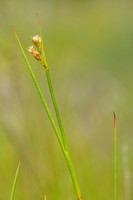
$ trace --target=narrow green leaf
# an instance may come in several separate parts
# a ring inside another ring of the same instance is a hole
[[[74,187],[78,200],[82,200],[80,190],[77,179],[75,173],[75,171],[72,164],[70,157],[68,153],[65,149],[65,147],[57,127],[53,117],[46,101],[44,97],[41,89],[35,76],[33,71],[31,67],[24,51],[17,35],[14,29],[13,27],[13,29],[14,33],[20,48],[25,60],[31,75],[37,90],[42,102],[44,107],[46,111],[50,121],[52,125],[58,140],[58,141],[60,145],[65,158],[71,175],[74,186]],[[48,66],[46,64],[45,68],[47,69]],[[45,53],[44,56],[45,58]]]
[[[14,179],[12,190],[10,198],[10,200],[13,200],[16,187],[16,185],[18,177],[19,170],[21,161],[21,158],[20,158],[16,172]]]
[[[116,125],[116,117],[115,113],[113,113],[114,115],[114,200],[117,200],[118,199],[117,188],[117,140]]]
[[[48,83],[49,89],[53,104],[56,115],[60,130],[62,138],[64,145],[66,151],[69,152],[67,143],[66,138],[63,127],[61,119],[59,112],[59,110],[56,102],[55,95],[54,93],[51,79],[48,65],[46,58],[44,47],[43,39],[42,34],[41,26],[38,14],[37,15],[38,23],[39,25],[40,35],[42,43],[42,47],[44,62],[43,62],[45,66],[44,66],[46,70],[46,74]]]
[[[44,107],[46,111],[50,121],[56,134],[58,140],[61,146],[62,150],[66,151],[64,149],[64,147],[61,136],[60,135],[56,125],[53,117],[46,101],[43,94],[41,89],[35,76],[33,71],[27,58],[22,46],[16,33],[14,29],[13,27],[13,29],[14,33],[20,48],[25,60],[28,67],[30,73],[35,85],[37,90],[42,102]]]
[[[42,45],[42,50],[44,62],[44,66],[46,70],[48,67],[48,65],[45,54],[44,46],[42,34],[40,22],[38,14],[37,13],[37,17],[39,26],[40,34]]]

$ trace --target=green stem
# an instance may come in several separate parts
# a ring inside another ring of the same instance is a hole
[[[37,13],[37,17],[39,26],[41,41],[42,45],[42,52],[43,56],[44,66],[46,68],[48,68],[47,60],[46,59],[44,47],[43,43],[43,39],[42,34],[40,22],[38,14]]]
[[[66,150],[65,152],[66,156],[66,160],[68,164],[68,166],[72,179],[73,183],[77,196],[78,200],[82,200],[81,194],[77,179],[73,165],[69,154]]]
[[[47,61],[45,54],[44,45],[43,40],[41,27],[40,22],[38,15],[37,16],[39,26],[41,41],[42,45],[43,61],[44,65],[43,65],[46,70],[46,74],[49,88],[53,104],[56,115],[60,130],[64,145],[66,151],[68,152],[68,147],[64,131],[60,116],[58,108],[55,97],[53,89],[51,80]]]
[[[68,153],[68,150],[69,152],[68,147],[65,135],[63,128],[63,127],[60,116],[58,108],[55,97],[53,89],[51,80],[50,75],[48,67],[46,70],[46,74],[49,88],[50,92],[54,107],[57,119],[61,133],[65,149]]]
[[[63,152],[65,158],[71,175],[75,190],[77,197],[77,198],[81,200],[81,195],[80,190],[77,179],[75,173],[75,171],[72,164],[70,157],[68,153],[65,149],[63,142],[57,127],[54,120],[47,103],[44,97],[41,89],[36,78],[32,69],[26,56],[21,44],[17,35],[14,29],[13,29],[17,40],[20,48],[25,60],[31,75],[37,90],[42,102],[45,109],[48,115],[50,121],[52,125],[56,135],[59,143]]]
[[[10,200],[13,200],[15,191],[16,185],[17,180],[19,171],[21,160],[20,158],[18,165],[14,179],[12,190],[10,198]]]
[[[116,125],[116,116],[114,112],[114,200],[117,200],[118,199],[117,188],[117,140]]]

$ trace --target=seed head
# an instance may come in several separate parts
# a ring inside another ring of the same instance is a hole
[[[41,53],[37,50],[36,49],[33,53],[33,55],[41,64],[42,62],[42,55],[39,54]]]
[[[41,50],[41,40],[40,36],[36,35],[37,36],[32,37],[32,40],[33,42],[36,46],[39,51]]]
[[[39,43],[41,43],[41,39],[40,36],[36,35],[37,36],[33,36],[32,39],[32,40],[35,45]]]
[[[40,62],[40,64],[44,66],[44,63],[42,53],[42,44],[40,36],[36,35],[37,36],[32,37],[32,40],[36,47],[33,46],[33,45],[28,48],[28,50],[33,56],[35,58]]]
[[[28,50],[29,52],[33,54],[35,51],[35,47],[34,49],[33,45],[29,47]]]
[[[36,49],[32,46],[31,45],[28,49],[28,50],[33,56],[35,58],[40,62],[41,65],[43,62],[42,56],[38,50],[34,50]]]

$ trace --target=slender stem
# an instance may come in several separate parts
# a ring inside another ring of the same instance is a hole
[[[43,43],[43,39],[42,34],[40,22],[38,14],[37,13],[37,17],[39,26],[41,41],[42,45],[42,52],[43,54],[44,66],[46,70],[48,68],[48,64],[46,59],[44,47]]]
[[[29,70],[32,78],[36,87],[37,90],[42,102],[45,109],[52,125],[56,134],[58,140],[62,148],[62,150],[64,149],[64,145],[63,145],[61,137],[59,133],[56,125],[52,115],[49,108],[47,103],[44,97],[41,89],[36,78],[32,69],[26,56],[22,46],[17,35],[15,31],[14,31],[16,38],[18,42],[20,48],[25,60]]]
[[[118,199],[117,188],[117,140],[116,125],[116,116],[114,112],[114,200],[117,200]]]
[[[68,153],[65,149],[63,142],[57,127],[54,120],[47,103],[44,97],[41,89],[36,78],[32,69],[26,56],[21,44],[17,35],[13,27],[13,30],[15,34],[15,36],[18,42],[20,48],[25,60],[31,75],[37,90],[42,102],[45,109],[48,115],[50,121],[52,125],[56,135],[59,143],[63,152],[65,158],[71,175],[75,190],[77,197],[77,198],[81,200],[81,195],[80,190],[77,179],[75,173],[75,171],[72,164],[70,157]]]
[[[19,171],[21,160],[21,158],[20,158],[16,172],[14,179],[12,190],[10,198],[10,200],[13,200],[15,191],[16,185],[17,180]]]
[[[81,194],[77,179],[73,165],[69,154],[67,151],[65,151],[67,163],[68,163],[68,167],[72,178],[73,184],[75,188],[77,194],[78,200],[82,200]]]
[[[68,147],[64,131],[60,116],[58,108],[55,97],[53,89],[51,80],[50,75],[48,67],[46,70],[46,74],[49,88],[50,92],[54,107],[56,115],[58,122],[62,137],[65,149],[68,153],[68,150],[69,152]]]
[[[56,115],[60,130],[64,145],[65,149],[68,153],[68,150],[69,152],[68,147],[64,131],[60,116],[58,107],[56,101],[53,89],[51,80],[49,70],[48,65],[45,54],[44,45],[43,40],[41,27],[40,22],[38,15],[37,16],[39,26],[40,34],[42,45],[43,58],[44,62],[42,63],[44,63],[44,67],[46,70],[46,74],[48,83],[49,89],[51,96],[54,108]]]

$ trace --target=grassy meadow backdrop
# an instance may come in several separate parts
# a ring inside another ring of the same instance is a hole
[[[38,25],[36,15],[38,12],[41,22],[46,54],[56,98],[58,104],[72,159],[74,165],[81,189],[83,200],[112,200],[114,196],[113,192],[114,188],[113,165],[114,160],[113,155],[113,111],[116,111],[117,121],[118,153],[118,192],[119,200],[129,200],[133,199],[133,182],[132,178],[133,174],[133,62],[133,2],[129,0],[118,0],[114,1],[108,0],[84,0],[80,1],[72,0],[65,1],[57,0],[30,0],[16,1],[18,0],[7,1],[1,0],[0,23],[0,139],[0,199],[4,200],[9,199],[16,169],[20,156],[22,160],[14,199],[23,200],[42,200],[45,192],[47,196],[47,200],[72,200],[76,199],[75,193],[65,160],[63,156],[51,125],[39,97],[15,38],[12,29],[13,24],[43,91],[54,117],[55,115],[46,80],[45,72],[39,63],[28,53],[27,48],[32,44],[31,37],[39,33]]]

